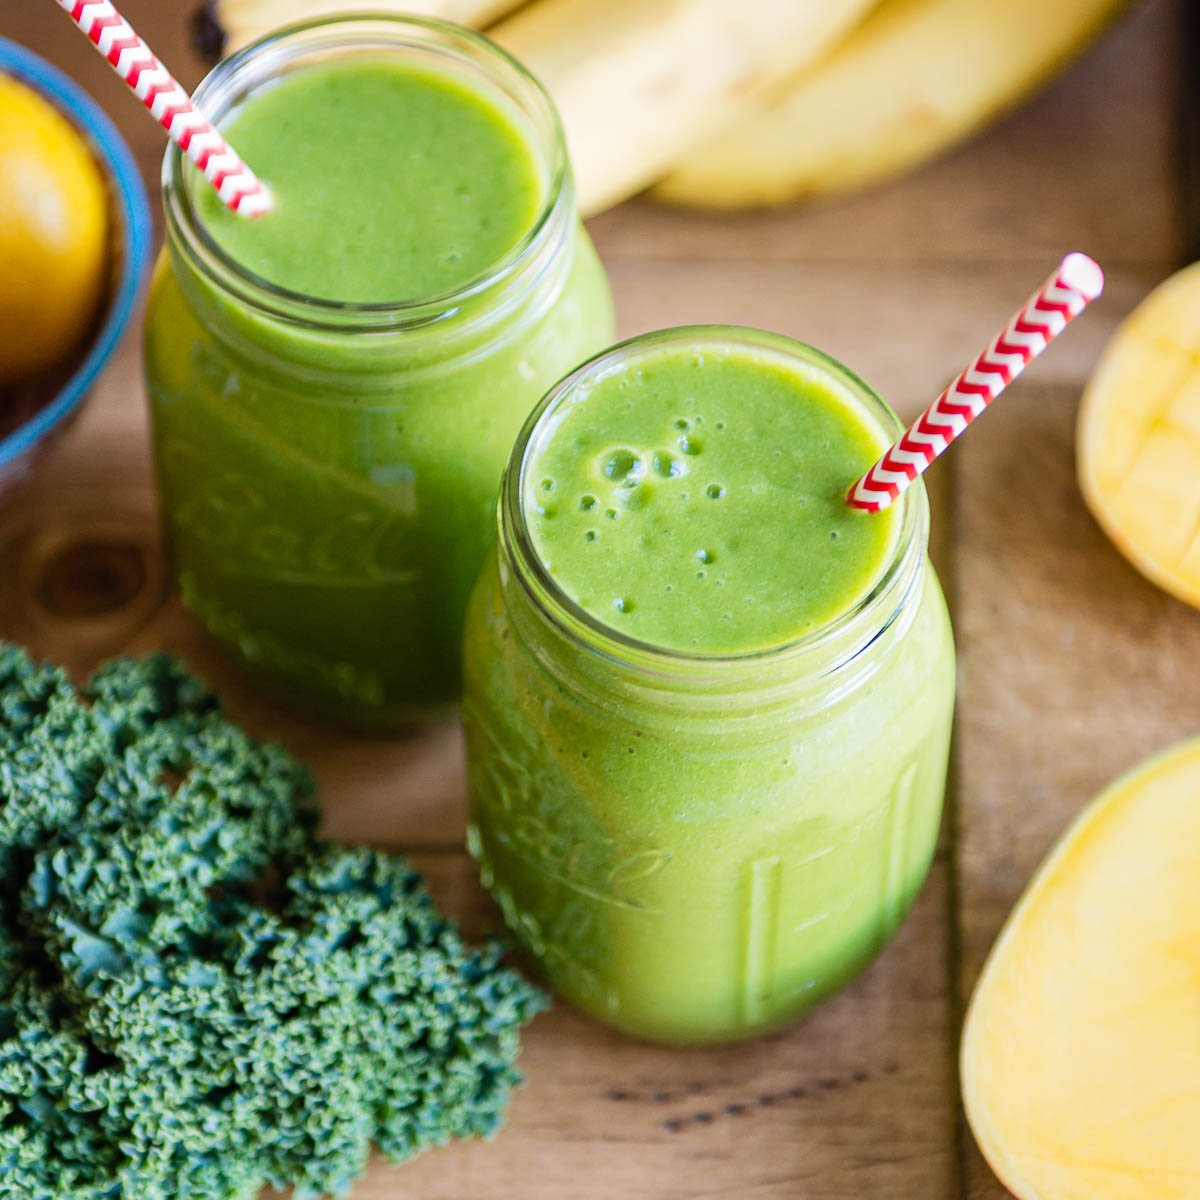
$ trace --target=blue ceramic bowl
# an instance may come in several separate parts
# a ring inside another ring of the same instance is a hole
[[[133,316],[138,296],[152,255],[152,222],[144,185],[131,153],[110,120],[90,97],[61,72],[24,47],[0,37],[0,72],[27,84],[55,105],[86,139],[109,181],[111,241],[110,283],[106,308],[98,317],[89,344],[74,358],[70,374],[29,405],[34,410],[19,426],[0,439],[0,491],[28,472],[37,454],[57,432],[61,431],[79,408]]]

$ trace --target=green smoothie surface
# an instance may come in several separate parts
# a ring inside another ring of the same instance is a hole
[[[561,591],[601,623],[639,641],[672,651],[728,655],[766,649],[799,638],[843,614],[871,589],[886,567],[898,533],[900,506],[873,515],[850,509],[843,500],[850,483],[880,456],[889,441],[851,392],[823,369],[750,348],[677,345],[637,350],[625,366],[577,389],[545,416],[526,453],[521,502],[535,551]]]
[[[543,201],[546,182],[533,148],[508,112],[464,81],[397,56],[348,58],[302,67],[250,97],[221,128],[230,141],[271,189],[274,211],[253,220],[231,214],[206,184],[194,183],[200,218],[216,242],[242,267],[277,286],[320,299],[358,304],[414,301],[450,291],[481,274],[509,253],[533,226]]]

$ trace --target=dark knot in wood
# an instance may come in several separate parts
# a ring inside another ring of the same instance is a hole
[[[45,614],[53,617],[75,619],[103,616],[118,612],[132,604],[146,588],[150,576],[142,547],[131,543],[90,538],[71,542],[59,548],[43,564],[34,588],[38,603]]]

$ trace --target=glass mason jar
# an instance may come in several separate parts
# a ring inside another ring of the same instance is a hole
[[[289,28],[249,46],[216,67],[195,93],[198,106],[218,122],[279,76],[334,57],[402,55],[466,82],[512,118],[536,152],[545,186],[539,214],[520,242],[482,274],[450,293],[401,304],[346,304],[289,292],[253,274],[216,244],[198,217],[197,191],[208,186],[172,146],[162,168],[168,240],[152,286],[146,320],[145,361],[166,544],[186,605],[260,680],[288,698],[335,718],[366,724],[398,724],[439,714],[458,699],[462,621],[469,591],[494,535],[494,500],[511,442],[535,401],[558,376],[611,340],[613,317],[606,277],[578,217],[560,123],[547,94],[522,67],[486,39],[440,21],[375,15],[322,20]]]
[[[929,868],[939,828],[954,696],[954,653],[946,606],[927,555],[928,504],[920,482],[904,493],[895,548],[877,585],[850,610],[806,636],[765,650],[729,656],[680,653],[633,641],[597,621],[562,593],[536,553],[523,515],[527,465],[563,408],[653,340],[708,338],[718,344],[770,351],[834,376],[889,436],[902,426],[869,386],[834,361],[788,338],[715,326],[637,338],[584,365],[552,390],[526,424],[509,461],[499,507],[499,541],[472,596],[466,631],[464,704],[471,799],[470,848],[510,927],[556,989],[591,1015],[629,1033],[666,1042],[717,1042],[768,1032],[803,1013],[862,969],[887,942],[908,910]]]

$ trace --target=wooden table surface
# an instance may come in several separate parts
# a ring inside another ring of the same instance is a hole
[[[1105,341],[1127,310],[1184,258],[1190,230],[1180,155],[1183,0],[1146,0],[1048,91],[971,145],[903,180],[852,200],[774,214],[714,219],[630,203],[590,223],[614,286],[623,335],[690,321],[746,323],[814,342],[863,373],[907,416],[920,409],[1069,249],[1086,249],[1107,267],[1109,290],[933,473],[936,557],[952,603],[961,662],[955,765],[940,851],[916,909],[893,944],[863,977],[804,1024],[783,1035],[731,1049],[677,1052],[625,1040],[560,1005],[530,1028],[522,1061],[529,1079],[499,1140],[437,1150],[396,1171],[374,1167],[355,1200],[586,1200],[727,1197],[743,1200],[1004,1197],[962,1123],[954,1063],[963,1005],[993,937],[1038,861],[1072,815],[1115,773],[1194,728],[1200,697],[1200,616],[1147,585],[1107,543],[1085,512],[1073,479],[1072,429],[1080,388]],[[250,690],[181,608],[160,554],[136,336],[128,338],[83,415],[34,478],[0,506],[0,633],[83,674],[103,656],[168,647],[225,693],[233,713],[255,731],[279,738],[316,769],[332,835],[409,851],[443,906],[473,935],[497,922],[463,851],[464,787],[458,731],[449,726],[409,740],[347,737],[279,711]],[[161,134],[49,0],[0,0],[0,32],[38,50],[92,90],[122,127],[156,191]],[[190,0],[125,0],[127,15],[190,85],[204,70],[186,43]]]

